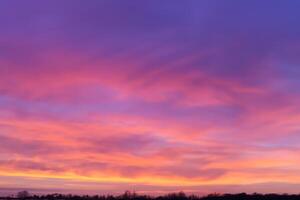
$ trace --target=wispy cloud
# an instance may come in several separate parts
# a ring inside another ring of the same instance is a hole
[[[256,1],[246,2],[234,1],[128,1],[45,1],[30,0],[25,2],[1,1],[0,6],[0,188],[8,181],[11,187],[23,187],[18,180],[24,181],[28,187],[35,188],[42,184],[47,189],[55,188],[58,182],[64,184],[68,190],[75,190],[86,185],[96,189],[114,192],[132,188],[147,192],[181,190],[196,191],[199,185],[209,191],[234,192],[249,186],[249,191],[285,192],[277,185],[290,186],[292,192],[300,184],[299,155],[300,108],[299,103],[299,49],[298,2],[275,1],[271,3]]]

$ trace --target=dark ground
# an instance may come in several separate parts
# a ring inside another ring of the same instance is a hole
[[[186,195],[182,192],[178,193],[173,193],[162,196],[155,197],[144,195],[139,195],[135,193],[126,192],[122,195],[116,196],[106,195],[108,196],[90,196],[84,195],[86,196],[69,195],[55,194],[38,196],[34,195],[30,195],[29,193],[25,192],[21,192],[15,197],[0,197],[0,199],[11,200],[25,199],[28,200],[300,200],[300,194],[295,195],[287,194],[256,194],[258,193],[250,194],[243,193],[235,194],[212,194],[205,196]]]

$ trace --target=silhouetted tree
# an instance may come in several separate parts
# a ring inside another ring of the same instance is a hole
[[[30,196],[28,191],[21,191],[17,193],[17,197],[20,199],[24,199]]]

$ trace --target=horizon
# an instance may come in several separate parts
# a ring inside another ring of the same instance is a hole
[[[167,0],[163,1],[157,0],[1,0],[0,5],[0,192],[9,189],[27,188],[39,192],[45,191],[102,192],[122,193],[127,190],[139,193],[154,194],[183,191],[189,193],[277,193],[298,193],[300,189],[300,61],[300,1],[286,0]]]
[[[133,186],[128,188],[132,190],[126,190],[125,187],[123,192],[119,189],[115,190],[92,189],[92,190],[87,189],[83,190],[81,189],[75,190],[77,189],[52,188],[30,188],[26,187],[20,188],[0,188],[0,197],[11,196],[17,196],[18,192],[27,191],[31,195],[49,195],[53,194],[74,195],[87,195],[91,196],[96,195],[111,195],[115,196],[122,195],[126,192],[131,192],[135,193],[139,195],[149,195],[153,197],[164,195],[172,194],[176,193],[177,194],[182,192],[188,195],[196,195],[201,197],[212,194],[239,194],[243,193],[251,195],[252,194],[279,194],[300,195],[300,191],[299,190],[300,184],[269,183],[263,184],[248,184],[244,185],[208,186],[207,185],[188,187],[182,187],[178,186],[174,188],[170,186],[165,188],[158,191],[158,187],[152,186],[146,186],[147,189],[135,191],[140,187]],[[263,187],[267,188],[269,187],[271,186],[279,191],[279,189],[284,189],[283,192],[265,192]],[[236,189],[231,189],[234,187]]]
[[[62,199],[58,196],[67,197],[67,199],[79,198],[82,199],[90,198],[95,199],[110,199],[114,198],[121,199],[157,199],[157,198],[161,200],[162,198],[173,199],[180,199],[178,200],[187,199],[194,199],[192,200],[201,199],[231,199],[229,200],[236,199],[257,199],[266,198],[271,200],[280,198],[282,199],[294,199],[300,197],[300,193],[259,193],[255,192],[251,193],[242,192],[230,193],[215,193],[217,192],[209,193],[188,193],[181,191],[170,192],[156,193],[150,194],[152,193],[140,193],[142,192],[137,193],[134,191],[125,191],[122,193],[83,193],[69,192],[71,193],[63,192],[52,192],[47,193],[35,191],[33,193],[26,190],[20,190],[15,193],[7,193],[3,195],[0,189],[0,199],[37,199],[35,198],[42,199],[48,199],[47,195],[48,196],[52,196],[51,200],[52,199]]]

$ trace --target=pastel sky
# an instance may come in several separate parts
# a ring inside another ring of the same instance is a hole
[[[18,188],[27,188],[42,191],[71,191],[91,193],[117,193],[126,190],[149,193],[157,193],[183,190],[191,193],[222,192],[299,192],[300,188],[300,17],[300,1],[288,0],[115,0],[1,0],[0,5],[0,189],[7,190]]]

